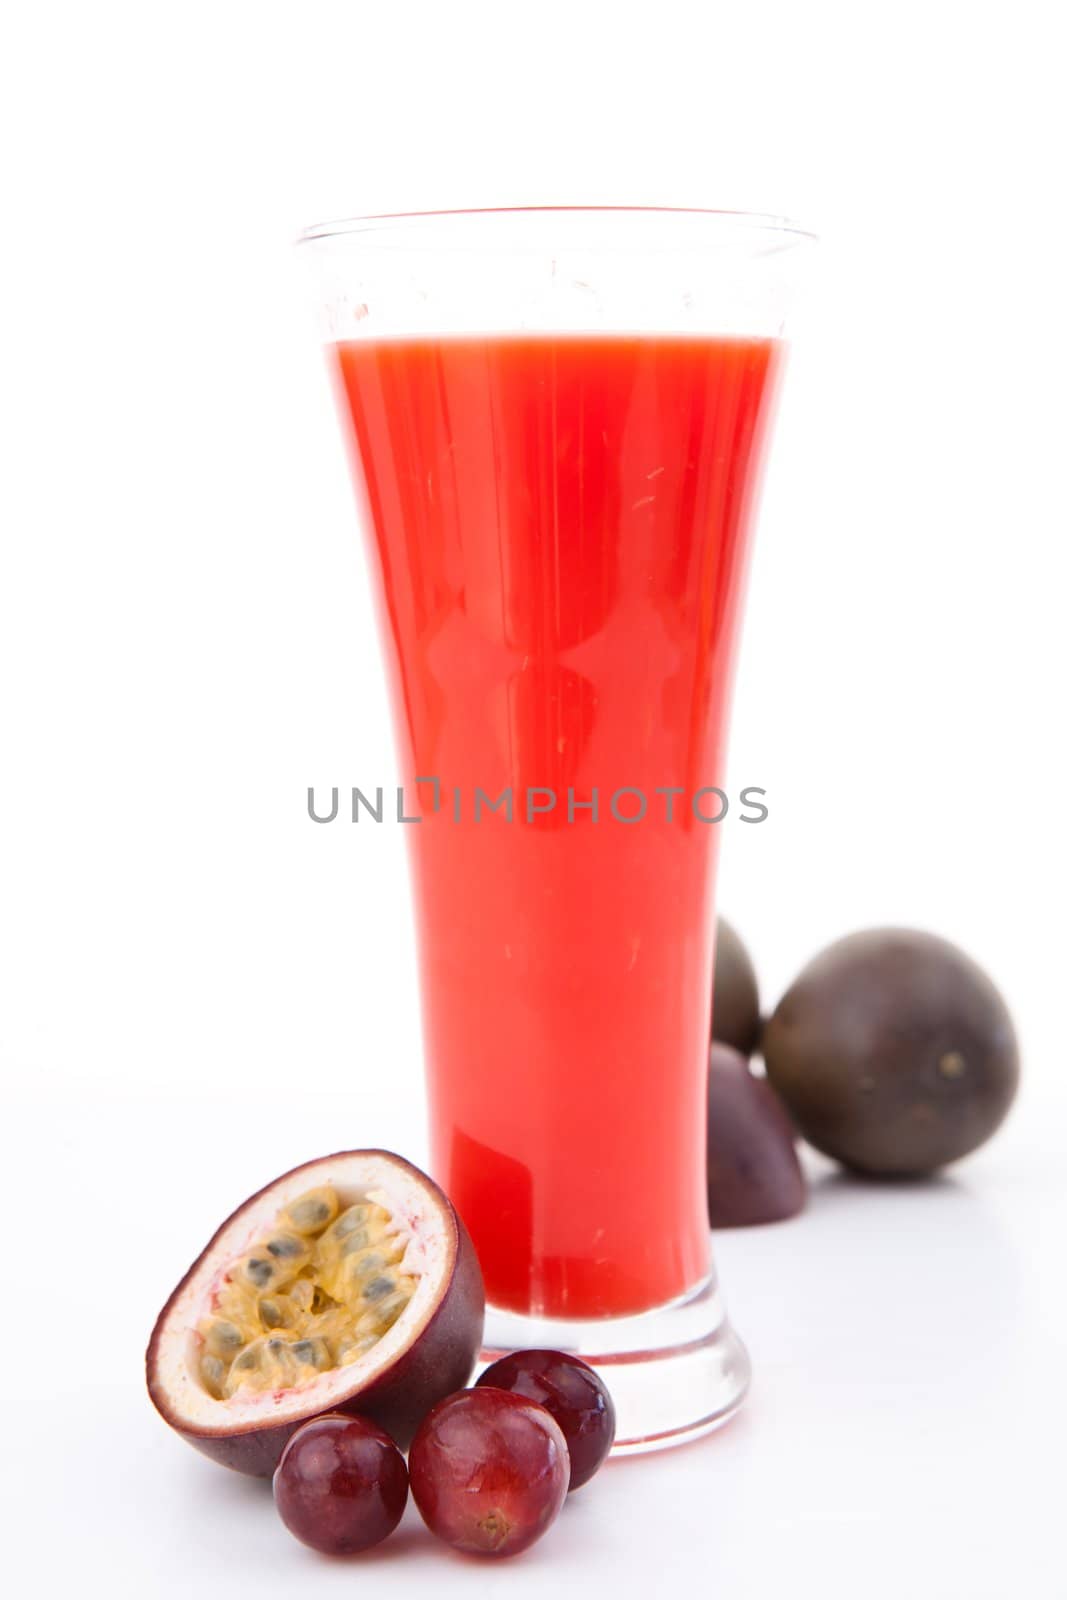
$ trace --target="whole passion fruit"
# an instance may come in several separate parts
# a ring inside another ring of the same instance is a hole
[[[339,1153],[295,1168],[258,1192],[224,1223],[167,1300],[150,1339],[146,1360],[149,1394],[162,1417],[189,1443],[224,1465],[255,1476],[271,1476],[288,1440],[303,1423],[326,1412],[368,1416],[404,1447],[430,1407],[468,1381],[481,1343],[485,1294],[477,1258],[462,1223],[445,1195],[424,1173],[389,1151],[369,1150]]]
[[[761,1024],[758,987],[754,966],[745,946],[732,926],[720,916],[717,925],[713,981],[712,1016],[712,1033],[714,1040],[729,1045],[746,1057],[757,1047]]]
[[[782,999],[764,1029],[763,1046],[768,1076],[810,1144],[849,1167],[871,1175],[912,1176],[931,1172],[970,1153],[989,1138],[1003,1120],[1016,1093],[1019,1074],[1018,1042],[1005,1002],[986,974],[958,948],[930,934],[905,929],[880,929],[853,934],[830,946],[806,967]]]
[[[714,1043],[711,1050],[709,1078],[707,1176],[709,1220],[713,1229],[763,1224],[784,1220],[797,1214],[805,1205],[807,1184],[797,1156],[795,1131],[785,1108],[767,1081],[754,1076],[745,1058],[729,1046]]]

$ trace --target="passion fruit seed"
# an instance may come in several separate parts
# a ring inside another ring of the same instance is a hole
[[[290,1234],[280,1234],[268,1242],[266,1247],[268,1252],[277,1261],[291,1263],[299,1259],[301,1263],[310,1258],[310,1248],[305,1240]]]
[[[388,1536],[400,1521],[408,1497],[408,1476],[403,1457],[394,1440],[365,1418],[326,1414],[299,1427],[286,1446],[273,1479],[275,1505],[284,1524],[298,1540],[327,1555],[350,1555],[372,1547]]]
[[[235,1373],[252,1371],[258,1366],[266,1343],[265,1335],[262,1339],[257,1339],[243,1349],[233,1362],[231,1368],[231,1374]]]
[[[240,1329],[237,1325],[225,1318],[216,1318],[207,1320],[202,1328],[205,1350],[213,1355],[226,1359],[232,1359],[233,1355],[241,1348],[245,1341]]]
[[[337,1215],[339,1207],[338,1197],[333,1189],[323,1187],[308,1192],[289,1205],[282,1213],[282,1218],[298,1234],[316,1235],[332,1222]]]
[[[334,1365],[333,1355],[326,1341],[320,1338],[294,1340],[287,1335],[270,1335],[262,1338],[247,1346],[234,1361],[224,1382],[224,1391],[227,1398],[250,1387],[255,1390],[289,1388],[317,1373],[331,1369]]]
[[[277,1299],[264,1299],[260,1301],[259,1312],[262,1323],[266,1329],[271,1330],[284,1326],[286,1322],[286,1312],[287,1308],[284,1303],[284,1296]]]
[[[205,1390],[220,1401],[239,1393],[292,1387],[311,1380],[317,1374],[358,1360],[397,1321],[417,1288],[417,1277],[393,1270],[402,1263],[408,1245],[386,1208],[372,1201],[357,1202],[342,1212],[336,1191],[323,1186],[295,1199],[279,1215],[280,1226],[226,1273],[212,1313],[197,1326],[203,1343],[199,1371]],[[350,1248],[357,1239],[363,1243],[360,1250]]]
[[[252,1256],[243,1265],[243,1272],[248,1281],[257,1289],[264,1289],[273,1282],[276,1274],[274,1264],[269,1260],[262,1257]]]
[[[324,1236],[323,1243],[343,1238],[365,1223],[389,1222],[389,1214],[383,1207],[368,1203],[357,1203],[346,1209]]]
[[[373,1334],[380,1336],[394,1324],[408,1303],[414,1291],[414,1281],[407,1278],[399,1278],[390,1282],[391,1292],[387,1299],[381,1299],[354,1325],[357,1335]]]
[[[301,1339],[293,1344],[291,1348],[293,1357],[298,1361],[312,1365],[321,1371],[330,1369],[334,1363],[331,1351],[326,1340],[319,1337]]]
[[[200,1365],[200,1374],[206,1389],[217,1399],[222,1399],[226,1377],[226,1365],[218,1356],[211,1354],[203,1354]]]
[[[401,1247],[372,1243],[361,1249],[344,1250],[336,1264],[325,1264],[323,1270],[324,1283],[331,1280],[336,1287],[329,1291],[340,1297],[344,1292],[344,1287],[364,1282],[400,1259],[402,1254]]]

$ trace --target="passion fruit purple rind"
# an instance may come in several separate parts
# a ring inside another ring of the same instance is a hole
[[[819,1151],[870,1177],[915,1178],[937,1170],[971,1153],[992,1136],[1008,1113],[1019,1085],[1020,1063],[1017,1035],[1005,1001],[986,973],[955,945],[917,929],[885,928],[857,932],[829,946],[802,970],[766,1024],[762,1041],[768,1079],[783,1100],[801,1134]]]
[[[712,1036],[715,1041],[729,1045],[745,1057],[750,1056],[757,1047],[761,1025],[758,984],[754,965],[746,947],[731,924],[720,916],[717,927],[713,975]]]
[[[765,1224],[789,1219],[804,1209],[808,1186],[796,1152],[796,1136],[786,1110],[768,1082],[753,1075],[745,1058],[726,1044],[714,1043],[711,1047],[708,1102],[707,1180],[709,1218],[712,1229]]]
[[[164,1420],[194,1447],[223,1465],[252,1476],[271,1477],[291,1435],[308,1420],[328,1412],[369,1417],[405,1448],[431,1406],[468,1382],[480,1347],[484,1321],[484,1287],[474,1248],[454,1208],[436,1184],[412,1164],[385,1150],[343,1152],[300,1165],[258,1191],[222,1225],[166,1302],[154,1329],[146,1356],[148,1393]]]

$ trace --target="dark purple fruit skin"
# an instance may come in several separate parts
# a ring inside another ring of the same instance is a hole
[[[985,1142],[1002,1122],[1015,1096],[1019,1075],[1018,1043],[1006,1004],[986,974],[958,948],[930,934],[906,929],[877,929],[851,935],[828,947],[802,971],[765,1026],[763,1044],[768,1075],[805,1138],[820,1151],[861,1173],[889,1177],[918,1176],[962,1158]]]
[[[566,1439],[570,1461],[569,1490],[574,1491],[592,1478],[607,1457],[615,1437],[615,1409],[609,1391],[597,1373],[578,1358],[558,1351],[540,1349],[510,1353],[490,1365],[479,1377],[476,1385],[499,1388],[521,1395],[543,1406],[555,1419]]]
[[[732,926],[720,916],[717,926],[713,981],[712,1014],[712,1035],[714,1040],[727,1044],[747,1057],[754,1051],[759,1039],[761,1023],[757,980],[753,964],[745,946]]]
[[[186,1282],[229,1224],[285,1178],[331,1160],[357,1155],[385,1157],[414,1174],[440,1198],[453,1226],[443,1270],[440,1298],[425,1327],[384,1373],[330,1405],[329,1411],[370,1417],[405,1449],[427,1410],[438,1400],[468,1382],[481,1347],[485,1308],[484,1283],[475,1250],[462,1222],[442,1192],[425,1173],[392,1152],[371,1150],[341,1153],[302,1164],[259,1190],[224,1222],[170,1296],[158,1318],[146,1354],[147,1385],[151,1399],[165,1421],[191,1445],[220,1464],[254,1477],[272,1477],[288,1440],[302,1424],[321,1413],[310,1400],[308,1413],[286,1424],[272,1425],[266,1420],[244,1426],[194,1430],[176,1420],[157,1376],[156,1351],[171,1309]]]
[[[794,1128],[786,1111],[769,1083],[753,1076],[744,1057],[728,1046],[715,1043],[711,1049],[708,1107],[708,1216],[713,1229],[771,1223],[788,1219],[804,1209],[808,1186],[797,1156]]]
[[[553,1417],[542,1407],[518,1394],[486,1386],[464,1390],[440,1402],[425,1418],[412,1443],[409,1458],[410,1488],[424,1522],[436,1536],[465,1553],[498,1557],[519,1554],[542,1536],[557,1516],[567,1494],[570,1468],[565,1437]]]
[[[327,1555],[352,1555],[380,1543],[395,1529],[403,1514],[408,1495],[408,1474],[404,1459],[395,1442],[381,1429],[367,1419],[328,1413],[301,1426],[286,1445],[273,1478],[274,1500],[283,1523],[298,1540]]]

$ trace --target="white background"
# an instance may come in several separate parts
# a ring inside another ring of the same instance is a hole
[[[1062,1596],[1064,1091],[1062,936],[1064,262],[1062,61],[1049,4],[808,3],[383,4],[24,4],[7,11],[0,43],[0,401],[4,460],[0,592],[0,1049],[8,1114],[4,1438],[5,1567],[27,1594],[339,1595],[380,1578],[390,1593],[697,1593],[715,1596]],[[311,826],[305,786],[388,781],[393,761],[346,471],[290,239],[306,222],[353,212],[444,206],[588,201],[733,206],[790,213],[823,234],[813,286],[794,324],[795,347],[764,496],[736,704],[733,778],[769,789],[771,821],[725,831],[721,902],[755,950],[768,1004],[819,945],[853,928],[892,920],[955,937],[997,977],[1017,1016],[1025,1050],[1025,1093],[996,1143],[930,1189],[860,1189],[820,1169],[810,1212],[795,1224],[724,1235],[717,1250],[729,1300],[757,1367],[751,1407],[727,1432],[667,1457],[613,1464],[534,1553],[505,1569],[476,1569],[432,1544],[416,1522],[356,1570],[317,1561],[285,1536],[263,1490],[210,1467],[168,1434],[142,1397],[140,1355],[158,1305],[220,1217],[277,1170],[335,1147],[383,1143],[422,1156],[419,1047],[399,830]]]

